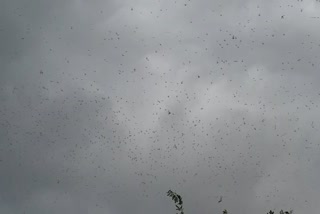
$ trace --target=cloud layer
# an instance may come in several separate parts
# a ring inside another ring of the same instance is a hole
[[[320,37],[318,12],[320,3],[314,0],[296,1],[205,1],[148,1],[144,0],[128,1],[77,0],[69,1],[4,1],[0,11],[0,145],[0,213],[78,213],[111,213],[175,213],[174,205],[166,195],[167,190],[172,189],[183,196],[186,213],[220,213],[226,208],[232,213],[265,213],[271,209],[292,209],[297,213],[316,213],[320,208],[317,200],[320,196],[320,155],[319,133],[320,77],[319,73]]]

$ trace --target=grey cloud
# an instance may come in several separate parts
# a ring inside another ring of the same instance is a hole
[[[183,196],[186,213],[204,213],[221,212],[226,208],[232,213],[262,213],[272,209],[294,209],[296,213],[316,213],[319,209],[319,171],[318,114],[320,90],[318,82],[319,33],[316,12],[319,7],[318,2],[310,0],[298,2],[212,1],[121,1],[76,1],[5,1],[0,14],[0,61],[2,69],[0,75],[0,171],[0,212],[7,213],[174,213],[174,206],[165,194],[168,189],[174,189]],[[217,202],[222,195],[223,202]]]

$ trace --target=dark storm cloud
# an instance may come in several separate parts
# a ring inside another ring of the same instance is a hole
[[[221,212],[225,207],[232,213],[249,213],[266,212],[270,209],[294,209],[296,213],[315,213],[320,208],[317,202],[320,192],[318,182],[319,174],[318,113],[320,92],[319,83],[319,35],[317,13],[320,5],[315,1],[270,1],[266,2],[244,1],[89,1],[5,1],[1,8],[0,23],[1,102],[0,157],[0,212],[7,213],[138,213],[174,213],[174,206],[164,193],[170,188],[179,192],[183,197],[187,213],[204,213]]]

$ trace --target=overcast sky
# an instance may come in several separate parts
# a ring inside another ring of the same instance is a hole
[[[184,201],[186,214],[204,214],[221,213],[224,208],[232,214],[250,214],[265,213],[271,210],[292,209],[297,213],[318,213],[320,209],[320,68],[320,2],[315,0],[241,0],[126,0],[69,0],[1,0],[0,5],[0,214],[54,214],[58,213],[79,214],[142,214],[146,213],[165,214],[175,213],[174,203],[165,194],[170,188],[180,194]]]

